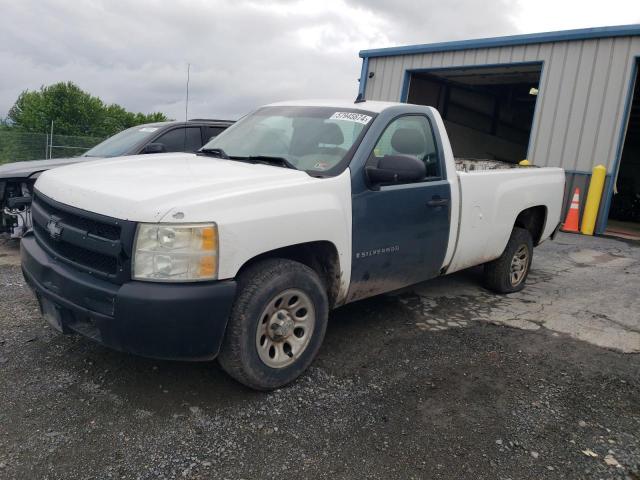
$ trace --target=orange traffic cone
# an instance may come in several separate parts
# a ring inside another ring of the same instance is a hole
[[[562,227],[562,231],[568,232],[579,233],[579,203],[580,189],[576,188],[573,195],[570,207],[567,214],[565,221]]]

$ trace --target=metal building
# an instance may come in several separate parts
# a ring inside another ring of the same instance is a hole
[[[567,193],[580,186],[584,202],[592,168],[599,163],[605,165],[608,173],[596,231],[602,234],[611,215],[610,227],[620,220],[640,222],[640,84],[637,80],[640,57],[640,25],[628,25],[408,46],[360,51],[362,66],[359,92],[367,100],[398,101],[431,105],[437,108],[445,120],[455,155],[473,158],[491,158],[516,162],[527,157],[534,165],[563,167],[567,173]]]

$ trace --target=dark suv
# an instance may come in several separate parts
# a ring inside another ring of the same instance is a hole
[[[68,160],[76,161],[80,158],[100,158],[150,153],[181,152],[194,152],[198,150],[206,143],[231,125],[233,121],[194,119],[187,122],[164,122],[139,125],[123,131],[109,138],[85,153],[80,157]],[[3,170],[0,166],[0,176]]]
[[[31,226],[30,211],[30,201],[33,185],[41,172],[60,166],[102,158],[152,153],[177,152],[195,152],[211,139],[233,124],[233,121],[223,120],[193,119],[186,122],[174,121],[138,125],[125,130],[105,140],[78,157],[16,162],[0,165],[0,234],[7,233],[12,237],[19,238]]]

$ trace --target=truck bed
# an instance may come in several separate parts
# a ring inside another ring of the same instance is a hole
[[[533,207],[542,207],[545,212],[545,224],[541,239],[550,235],[559,221],[564,190],[565,176],[563,169],[548,167],[525,167],[498,161],[475,162],[485,167],[473,168],[468,172],[463,170],[458,172],[460,195],[461,201],[458,222],[459,227],[457,243],[452,260],[447,271],[448,273],[483,263],[499,257],[506,245],[514,225],[518,213]],[[458,158],[455,165],[458,169]]]
[[[526,168],[514,163],[488,159],[462,158],[455,158],[456,171],[461,172],[466,172],[507,169]]]

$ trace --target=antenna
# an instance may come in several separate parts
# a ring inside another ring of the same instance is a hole
[[[187,75],[186,90],[185,113],[185,125],[184,132],[183,147],[183,151],[187,150],[186,149],[187,135],[187,127],[188,115],[189,93],[190,71],[190,62],[187,65]]]

